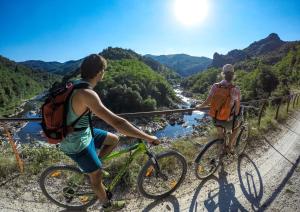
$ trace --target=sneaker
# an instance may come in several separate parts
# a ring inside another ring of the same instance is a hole
[[[118,201],[111,201],[107,204],[102,206],[102,208],[103,212],[117,211],[120,210],[125,207],[125,203],[126,205],[125,201],[120,200]]]

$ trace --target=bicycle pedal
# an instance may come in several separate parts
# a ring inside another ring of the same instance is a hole
[[[112,192],[107,190],[106,191],[105,189],[108,200],[111,200],[113,196]]]

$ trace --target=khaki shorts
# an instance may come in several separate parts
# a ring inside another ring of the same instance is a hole
[[[233,119],[228,121],[223,121],[215,119],[214,118],[213,122],[216,127],[220,127],[226,129],[224,130],[228,131],[233,129]],[[241,115],[237,115],[235,121],[235,125],[236,127],[238,123],[242,120],[242,116]]]

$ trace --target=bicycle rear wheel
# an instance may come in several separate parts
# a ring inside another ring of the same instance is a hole
[[[250,132],[249,124],[246,122],[244,122],[241,127],[240,133],[239,134],[237,138],[236,145],[236,151],[238,155],[244,154],[243,153],[245,149],[247,144],[247,140],[249,136]]]
[[[187,171],[187,164],[185,158],[179,153],[173,150],[161,153],[155,156],[157,163],[159,167],[158,171],[153,160],[149,159],[143,167],[139,174],[138,179],[138,188],[141,194],[146,197],[152,199],[160,199],[165,197],[169,195],[177,189],[183,181],[186,175]]]
[[[217,169],[221,162],[221,159],[223,152],[224,139],[217,139],[208,143],[201,151],[197,157],[195,161],[195,172],[196,176],[200,179],[204,179],[212,175]]]
[[[71,210],[81,210],[86,208],[90,206],[96,202],[97,198],[92,189],[90,185],[88,176],[83,174],[80,169],[74,166],[63,165],[59,166],[52,166],[46,169],[41,175],[39,182],[42,191],[45,196],[51,201],[57,205],[65,208]]]

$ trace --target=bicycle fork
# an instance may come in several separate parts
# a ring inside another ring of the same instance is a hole
[[[162,173],[158,162],[154,154],[148,151],[146,153],[151,161],[152,161],[155,171],[156,175],[156,177],[160,177],[164,180],[167,181],[168,179],[168,177],[164,174]]]

